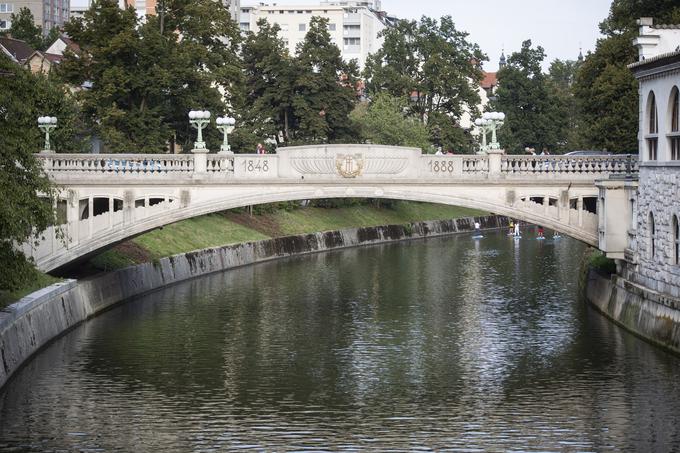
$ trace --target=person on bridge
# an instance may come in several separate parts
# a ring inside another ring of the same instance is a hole
[[[263,143],[258,143],[256,149],[256,154],[266,154],[266,150],[262,144]]]

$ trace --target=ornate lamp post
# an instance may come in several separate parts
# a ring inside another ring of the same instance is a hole
[[[38,126],[45,134],[45,139],[43,153],[50,153],[55,152],[51,149],[50,142],[50,132],[54,130],[57,126],[57,117],[42,116],[38,118]]]
[[[496,131],[504,124],[505,114],[501,112],[487,112],[482,115],[482,118],[475,119],[475,124],[480,128],[482,135],[482,143],[480,148],[480,152],[485,153],[490,150],[496,150],[500,149],[500,145],[497,140]],[[487,146],[486,136],[489,131],[492,134],[491,141]]]
[[[190,111],[188,115],[190,124],[198,130],[197,140],[194,144],[194,149],[198,150],[202,150],[206,149],[206,145],[202,137],[202,131],[205,126],[210,123],[210,117],[211,115],[209,111]]]
[[[228,117],[217,117],[216,120],[217,128],[223,132],[223,144],[221,145],[219,154],[233,154],[228,143],[228,134],[234,131],[235,125],[235,119],[232,117]]]

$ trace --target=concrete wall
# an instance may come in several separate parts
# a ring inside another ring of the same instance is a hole
[[[211,273],[278,258],[342,248],[445,235],[474,230],[475,217],[451,220],[420,222],[411,224],[361,228],[300,235],[212,248],[163,258],[156,263],[146,263],[81,281],[72,280],[50,286],[28,296],[0,312],[0,388],[28,358],[53,339],[83,321],[117,303],[162,287]],[[508,218],[496,216],[476,217],[484,230],[508,227]]]
[[[651,342],[676,352],[680,352],[680,299],[670,297],[656,292],[650,291],[644,287],[616,275],[605,277],[590,269],[587,276],[586,291],[586,297],[589,302],[606,316],[618,324]]]

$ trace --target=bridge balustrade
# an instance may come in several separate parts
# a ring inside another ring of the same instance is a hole
[[[415,156],[401,155],[391,156],[386,154],[369,156],[345,155],[340,159],[331,153],[287,154],[285,147],[280,154],[256,155],[241,154],[235,155],[213,154],[195,156],[191,154],[169,155],[99,154],[38,154],[46,173],[58,183],[63,177],[99,178],[143,176],[162,179],[166,176],[195,178],[200,172],[196,168],[205,168],[205,173],[224,183],[225,178],[248,179],[273,179],[309,177],[348,178],[357,181],[373,177],[431,178],[456,177],[467,180],[474,179],[540,177],[551,179],[559,178],[564,179],[606,177],[611,174],[638,174],[638,156],[621,155],[593,156],[456,155],[421,155]],[[206,159],[204,167],[194,165],[195,158]],[[494,166],[494,159],[500,159],[499,167]]]
[[[585,210],[584,199],[598,197],[597,180],[603,180],[616,173],[632,175],[638,172],[637,159],[626,156],[527,156],[504,155],[499,150],[486,155],[423,155],[419,149],[378,145],[320,145],[282,148],[277,154],[143,154],[37,154],[46,173],[61,190],[60,199],[66,203],[67,223],[34,235],[38,242],[31,241],[21,246],[27,255],[32,256],[41,270],[50,270],[127,237],[189,217],[245,205],[288,200],[343,197],[379,197],[416,200],[465,206],[512,216],[518,219],[557,229],[592,245],[598,245],[598,215]],[[108,198],[108,206],[98,201]]]

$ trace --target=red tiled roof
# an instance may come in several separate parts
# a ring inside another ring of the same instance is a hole
[[[485,72],[484,77],[480,83],[480,86],[483,88],[488,89],[496,86],[498,82],[497,81],[497,73],[495,72]]]

